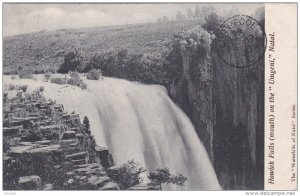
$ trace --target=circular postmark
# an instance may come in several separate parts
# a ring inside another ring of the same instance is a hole
[[[234,67],[239,68],[245,68],[253,65],[259,61],[264,55],[266,47],[266,37],[263,26],[259,22],[253,18],[249,16],[243,15],[237,15],[227,19],[224,23],[219,26],[216,36],[216,47],[217,53],[222,60],[227,64]]]

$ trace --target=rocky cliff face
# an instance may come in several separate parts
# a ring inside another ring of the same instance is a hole
[[[42,94],[41,88],[31,93],[27,93],[17,90],[21,86],[10,85],[9,89],[5,89],[4,98],[3,145],[4,169],[3,173],[5,190],[83,190],[87,189],[92,190],[119,190],[118,186],[112,179],[107,176],[106,169],[114,164],[107,148],[96,146],[93,138],[90,134],[90,130],[80,122],[79,115],[73,113],[69,114],[65,112],[63,106],[45,98]]]
[[[182,74],[175,80],[167,86],[170,96],[175,100],[191,119],[196,129],[197,133],[205,145],[216,170],[220,183],[224,189],[263,189],[263,168],[264,146],[264,64],[263,60],[248,68],[236,68],[226,64],[221,60],[216,51],[214,37],[201,28],[197,28],[177,37],[173,46],[177,52],[179,70]],[[260,54],[264,51],[255,51],[255,56]],[[233,60],[237,57],[238,53],[232,55]]]

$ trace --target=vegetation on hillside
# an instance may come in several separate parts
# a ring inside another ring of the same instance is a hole
[[[50,72],[55,73],[64,61],[64,56],[70,52],[77,51],[86,59],[92,58],[95,54],[125,49],[134,54],[159,53],[163,49],[165,44],[171,39],[174,32],[181,32],[189,29],[195,25],[201,23],[201,20],[191,20],[187,21],[179,21],[169,22],[164,24],[156,23],[139,24],[107,27],[97,27],[91,28],[48,31],[5,37],[3,41],[3,69],[5,74],[16,74],[16,70],[21,69],[32,69],[34,74]]]

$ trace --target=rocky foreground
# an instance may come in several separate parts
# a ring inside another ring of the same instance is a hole
[[[89,122],[81,123],[79,115],[74,113],[69,114],[65,112],[63,105],[54,103],[56,101],[48,100],[43,96],[43,86],[32,93],[26,93],[26,87],[9,85],[4,92],[3,99],[4,103],[3,108],[3,114],[4,118],[3,123],[4,177],[4,190],[66,190],[70,189],[89,190],[120,190],[119,185],[107,175],[107,171],[118,170],[117,166],[111,167],[114,165],[112,157],[107,148],[103,147],[97,146],[89,128]],[[139,184],[136,188],[132,187],[133,190],[139,190],[148,189],[149,187]]]

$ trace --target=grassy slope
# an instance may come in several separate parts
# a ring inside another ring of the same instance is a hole
[[[72,29],[52,31],[47,31],[13,36],[4,38],[3,43],[3,67],[4,74],[15,71],[20,66],[33,66],[38,69],[51,68],[57,68],[60,63],[62,63],[64,53],[68,52],[75,49],[83,53],[87,58],[91,57],[94,53],[102,51],[114,50],[123,48],[135,53],[144,53],[159,52],[172,36],[174,33],[186,30],[200,23],[200,20],[190,20],[190,21],[159,23],[153,23],[129,25],[105,27],[100,27],[76,29]]]

